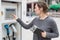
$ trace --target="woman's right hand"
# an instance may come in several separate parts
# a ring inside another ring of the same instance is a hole
[[[46,31],[45,31],[41,33],[42,37],[46,38]]]
[[[13,13],[12,16],[13,16],[15,20],[19,18],[15,15]]]

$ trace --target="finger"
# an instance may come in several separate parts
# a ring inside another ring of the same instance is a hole
[[[16,15],[12,14],[12,16],[16,17]]]
[[[12,14],[10,15],[14,16],[16,15]]]

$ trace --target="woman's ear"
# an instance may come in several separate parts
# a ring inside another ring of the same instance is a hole
[[[41,6],[40,11],[43,11],[43,8]]]

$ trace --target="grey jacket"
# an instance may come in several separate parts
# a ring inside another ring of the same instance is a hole
[[[54,38],[59,36],[58,29],[57,28],[56,22],[53,19],[48,16],[46,19],[42,20],[39,19],[39,18],[36,18],[31,23],[27,25],[22,20],[18,18],[17,21],[18,23],[21,24],[22,27],[26,29],[29,29],[35,25],[40,28],[38,28],[43,30],[46,31],[47,35],[46,35],[46,38],[44,38],[42,37],[42,38],[40,37],[40,38],[38,38],[37,34],[34,33],[33,35],[33,40],[51,40],[51,38]],[[42,38],[43,38],[43,39]]]

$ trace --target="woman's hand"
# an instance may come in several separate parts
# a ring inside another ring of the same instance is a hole
[[[41,33],[42,37],[46,38],[46,32],[45,31]]]
[[[15,20],[19,18],[15,15],[13,13],[12,16],[13,16]]]

